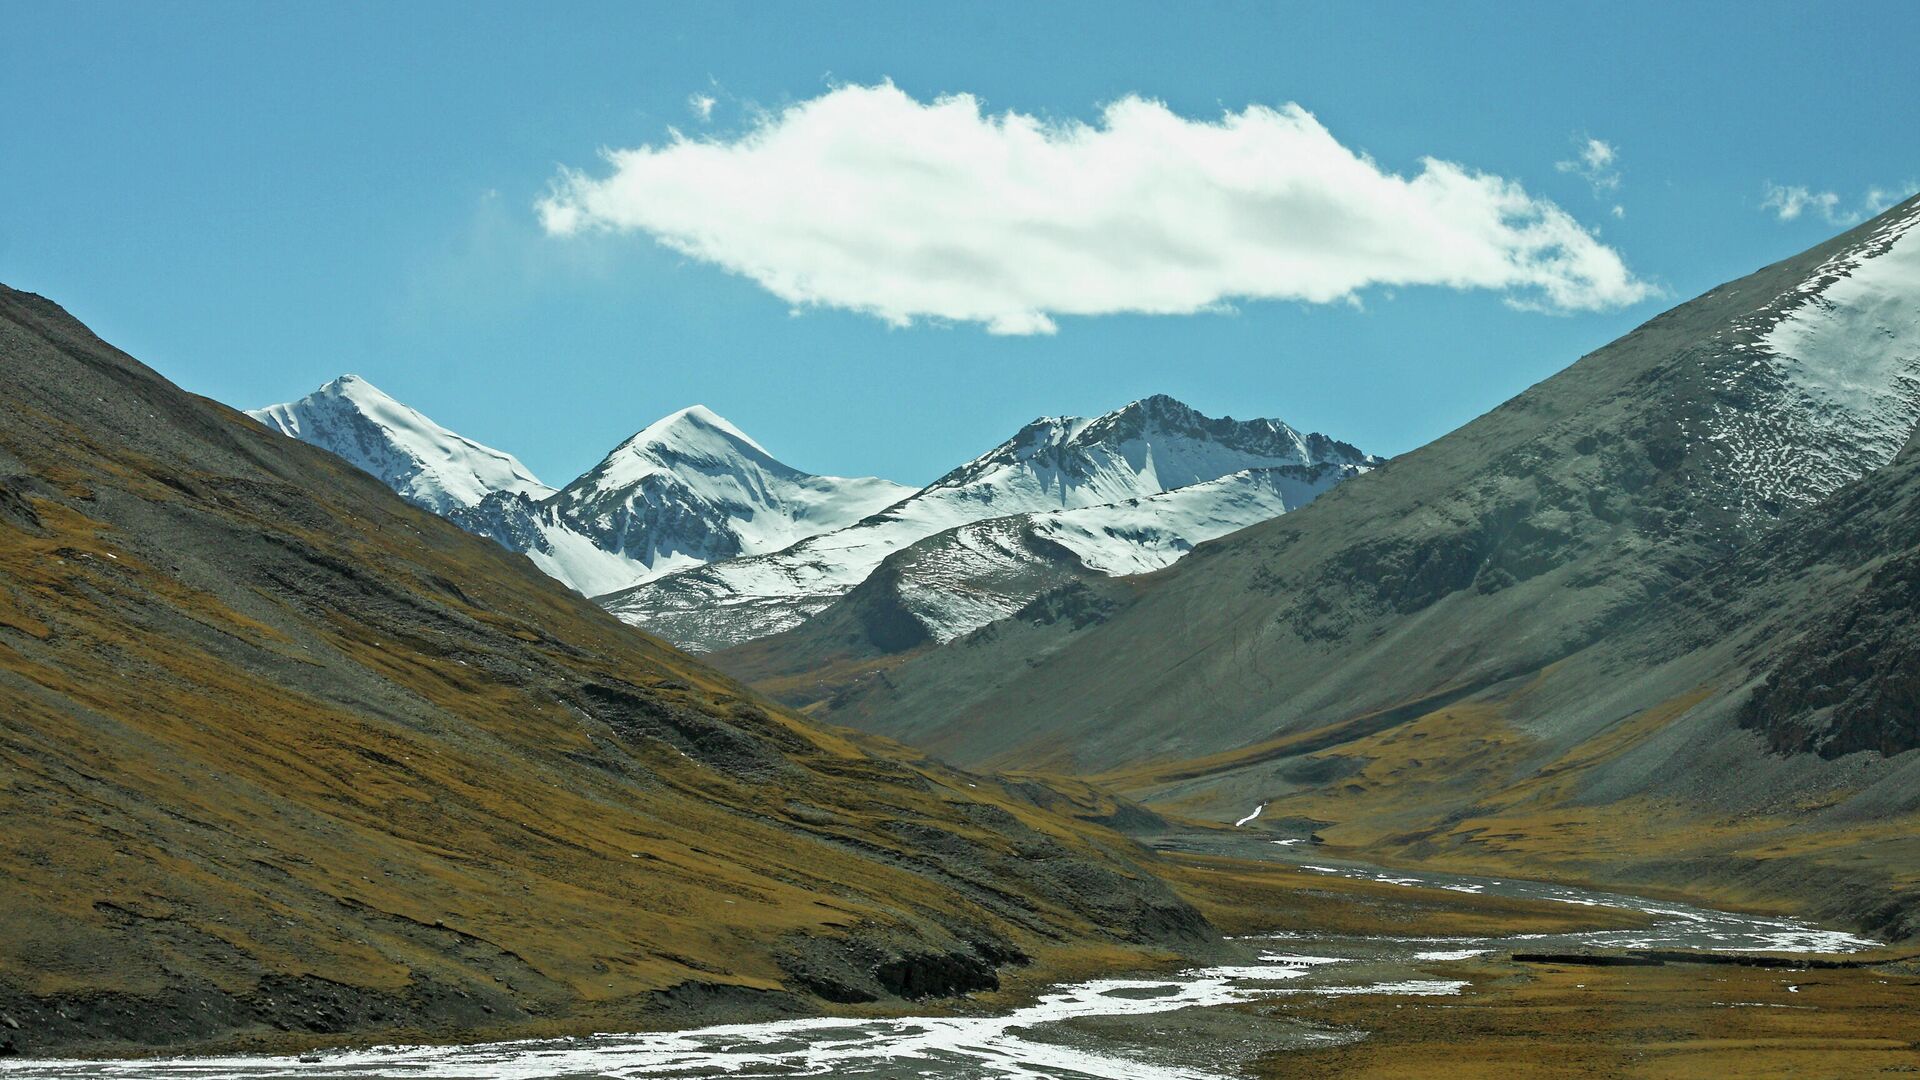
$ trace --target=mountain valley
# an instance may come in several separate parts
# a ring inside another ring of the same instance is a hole
[[[1877,1080],[1920,1073],[1920,160],[1901,103],[1920,100],[1920,4],[1089,4],[360,4],[24,0],[0,19],[0,446],[0,1080]]]
[[[0,736],[0,838],[8,877],[0,927],[0,1007],[8,1049],[197,1046],[239,1035],[560,1030],[811,1011],[830,1005],[946,995],[997,985],[996,969],[1206,954],[1220,939],[1195,908],[1152,875],[1150,854],[1093,821],[1113,804],[1034,794],[810,725],[656,639],[626,627],[508,551],[406,503],[358,468],[174,387],[36,295],[0,290],[0,562],[0,682],[8,705]]]

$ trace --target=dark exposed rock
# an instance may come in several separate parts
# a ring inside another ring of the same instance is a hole
[[[971,992],[998,989],[999,979],[990,962],[976,955],[962,951],[943,954],[913,954],[888,960],[874,967],[874,976],[889,994],[908,999],[954,996]]]
[[[1920,551],[1911,550],[1885,563],[1850,602],[1808,632],[1776,663],[1741,712],[1741,724],[1764,733],[1770,746],[1778,752],[1812,752],[1828,759],[1863,751],[1889,756],[1920,748]],[[1920,545],[1920,533],[1909,540]]]

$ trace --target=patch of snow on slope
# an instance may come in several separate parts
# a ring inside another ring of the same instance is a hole
[[[1072,551],[1089,568],[1113,577],[1152,572],[1176,561],[1197,545],[1301,507],[1329,488],[1365,469],[1350,465],[1309,471],[1289,468],[1241,470],[1219,478],[1120,503],[1035,515],[1032,520],[1037,532]]]
[[[1740,407],[1718,403],[1708,423],[1708,435],[1729,453],[1742,519],[1812,502],[1892,460],[1920,422],[1920,229],[1920,204],[1884,221],[1866,240],[1829,260],[1770,310],[1733,328],[1741,336],[1758,335],[1733,345],[1746,362],[1723,379],[1722,388],[1742,402]]]

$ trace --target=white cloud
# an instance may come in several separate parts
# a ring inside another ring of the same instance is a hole
[[[1814,192],[1803,186],[1782,186],[1769,182],[1765,185],[1766,196],[1761,205],[1763,209],[1773,210],[1781,221],[1796,220],[1809,210],[1815,211],[1831,223],[1839,223],[1845,218],[1838,210],[1840,198],[1836,193],[1829,191]]]
[[[1574,159],[1557,162],[1556,169],[1562,172],[1575,174],[1586,180],[1592,186],[1596,199],[1621,187],[1621,175],[1616,165],[1618,154],[1617,148],[1603,140],[1587,136],[1582,138]]]
[[[717,104],[717,100],[714,96],[707,94],[693,94],[688,99],[688,108],[698,120],[704,123],[711,120],[714,109]]]
[[[980,323],[996,334],[1051,333],[1058,315],[1196,313],[1243,299],[1349,301],[1369,286],[1425,285],[1502,291],[1516,305],[1561,310],[1615,308],[1651,295],[1615,252],[1553,203],[1532,197],[1516,182],[1429,157],[1413,175],[1400,176],[1342,145],[1304,108],[1251,106],[1210,121],[1181,118],[1160,103],[1129,96],[1106,107],[1096,123],[1050,122],[1019,113],[984,114],[976,97],[955,94],[923,104],[888,84],[843,87],[765,115],[738,136],[692,137],[673,131],[662,144],[607,152],[604,176],[566,169],[537,208],[546,231],[560,237],[591,230],[643,232],[670,248],[748,277],[794,307],[830,306],[868,313],[898,326],[925,319]]]
[[[1904,183],[1891,187],[1871,186],[1863,197],[1863,207],[1867,216],[1876,216],[1898,203],[1902,202],[1920,190],[1920,181],[1910,179]]]
[[[1830,190],[1815,190],[1799,185],[1778,185],[1768,181],[1764,186],[1765,196],[1761,204],[1762,209],[1773,211],[1780,221],[1793,221],[1809,213],[1816,214],[1826,223],[1832,225],[1850,225],[1877,215],[1910,196],[1917,186],[1914,180],[1891,188],[1878,186],[1869,187],[1856,204],[1850,204],[1842,195]]]

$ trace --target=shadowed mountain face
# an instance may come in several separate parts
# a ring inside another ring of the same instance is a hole
[[[1774,750],[1787,754],[1814,752],[1828,760],[1858,753],[1892,758],[1920,748],[1920,445],[1911,442],[1895,462],[1788,524],[1755,551],[1709,578],[1714,593],[1729,598],[1708,608],[1725,612],[1716,625],[1730,631],[1746,623],[1787,624],[1754,666],[1766,674],[1738,713],[1743,726],[1761,732]]]
[[[1912,900],[1887,885],[1912,845],[1857,826],[1877,816],[1910,824],[1919,796],[1912,709],[1913,455],[1900,456],[1920,413],[1920,199],[1828,243],[1678,306],[1447,437],[1337,488],[1303,509],[1205,546],[1163,573],[1121,584],[1091,582],[853,685],[820,707],[827,718],[869,726],[963,763],[1022,763],[1093,772],[1162,804],[1236,821],[1255,805],[1319,824],[1328,836],[1412,855],[1770,895],[1817,899],[1831,913],[1910,933]]]
[[[523,558],[412,507],[348,463],[175,388],[38,297],[0,288],[0,802],[0,861],[9,871],[0,917],[0,1003],[29,1051],[118,1040],[152,1046],[251,1031],[523,1030],[532,1023],[635,1023],[806,1010],[820,1002],[957,992],[993,983],[995,967],[1047,950],[1203,943],[1211,930],[1138,866],[1145,853],[1111,833],[1049,814],[991,781],[889,756],[812,728],[547,579]]]

